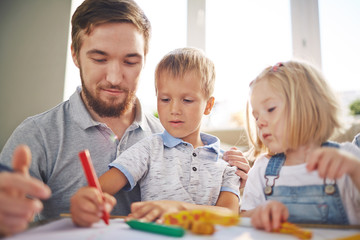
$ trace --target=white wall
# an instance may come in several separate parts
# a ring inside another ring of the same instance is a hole
[[[0,150],[2,149],[6,141],[16,127],[27,117],[44,111],[62,102],[64,87],[65,68],[71,0],[1,0],[0,3]]]

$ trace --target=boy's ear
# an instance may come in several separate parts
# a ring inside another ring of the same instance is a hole
[[[215,98],[214,97],[210,97],[207,102],[206,109],[205,107],[204,115],[209,115],[214,105]]]
[[[73,61],[75,65],[79,68],[80,65],[79,64],[78,59],[74,50],[72,46],[71,47],[71,52]]]

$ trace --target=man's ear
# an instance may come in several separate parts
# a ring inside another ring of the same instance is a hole
[[[207,102],[206,109],[205,107],[204,115],[209,115],[214,105],[215,98],[214,97],[210,97]]]
[[[74,50],[72,44],[71,46],[71,52],[73,61],[75,65],[79,68],[80,68],[80,65],[76,54]]]

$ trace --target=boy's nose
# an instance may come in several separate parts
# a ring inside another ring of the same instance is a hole
[[[172,115],[176,115],[181,114],[180,104],[176,101],[174,101],[171,103],[170,112]]]

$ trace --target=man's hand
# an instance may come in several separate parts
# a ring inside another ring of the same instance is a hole
[[[13,168],[14,172],[0,172],[0,235],[11,235],[23,231],[28,227],[28,223],[33,219],[34,214],[39,213],[43,207],[42,202],[36,198],[45,199],[50,198],[51,192],[50,188],[40,181],[29,176],[29,168],[31,161],[31,153],[29,148],[24,145],[20,145],[15,150],[13,156]]]

